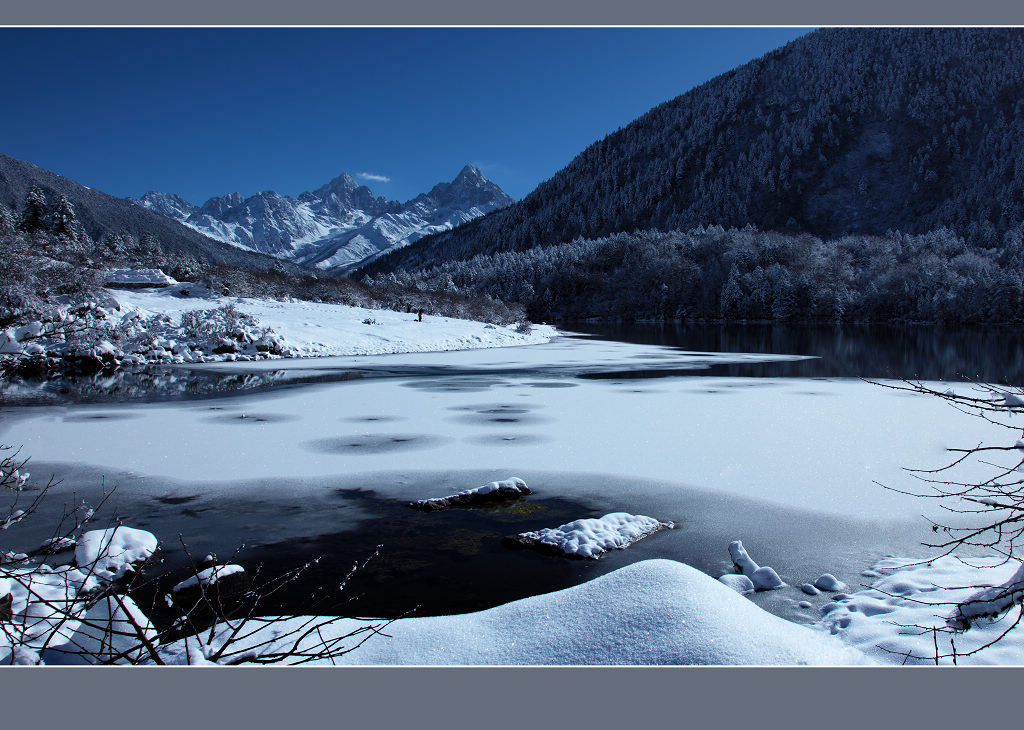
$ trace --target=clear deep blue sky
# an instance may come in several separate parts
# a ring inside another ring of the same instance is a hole
[[[0,123],[0,150],[116,196],[138,196],[150,189],[177,193],[194,203],[235,191],[248,195],[268,188],[292,196],[319,186],[343,172],[389,179],[360,178],[378,195],[404,201],[457,174],[465,163],[473,163],[517,200],[592,143],[660,104],[719,74],[781,46],[810,30],[773,28],[727,29],[522,29],[337,28],[331,29],[26,29],[0,28],[0,67],[7,69]]]

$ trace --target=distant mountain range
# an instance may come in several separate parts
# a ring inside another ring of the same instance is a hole
[[[430,191],[403,203],[378,197],[346,173],[317,189],[294,198],[270,190],[245,198],[238,193],[212,198],[199,207],[173,194],[151,191],[135,201],[141,207],[179,222],[207,236],[239,247],[321,269],[342,271],[433,233],[447,230],[515,202],[500,187],[485,178],[476,167],[467,164],[452,182],[436,184]]]
[[[366,271],[420,270],[480,254],[513,251],[640,230],[682,230],[711,225],[833,237],[849,234],[922,233],[945,227],[979,247],[1002,247],[1006,235],[1024,224],[1024,28],[876,29],[821,29],[672,99],[582,151],[571,163],[520,201],[452,231],[426,237],[367,266]]]

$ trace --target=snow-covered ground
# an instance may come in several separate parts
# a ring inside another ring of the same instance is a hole
[[[555,335],[555,328],[545,325],[532,326],[530,332],[521,332],[515,327],[424,314],[422,323],[416,314],[296,300],[282,301],[266,299],[180,296],[176,287],[157,290],[118,290],[112,293],[125,310],[139,312],[144,316],[163,314],[179,320],[183,312],[215,309],[226,304],[234,304],[239,311],[254,316],[262,327],[268,327],[282,338],[287,348],[298,357],[312,357],[445,351],[545,343]]]
[[[871,663],[862,652],[847,647],[826,632],[797,625],[771,615],[713,579],[684,564],[667,560],[641,561],[579,586],[517,601],[473,614],[399,619],[383,628],[384,635],[373,636],[353,651],[318,663],[356,665],[538,665],[624,665],[712,664],[745,665],[842,665]],[[309,637],[299,646],[300,651],[370,624],[365,621],[350,619],[327,624],[320,633],[304,628]],[[258,643],[287,632],[307,619],[298,618],[263,629],[247,641]],[[180,641],[165,650],[166,659],[184,662],[185,641]],[[263,648],[268,653],[294,642],[294,636]],[[340,645],[353,646],[359,637]],[[219,648],[216,639],[209,646]]]
[[[867,572],[882,575],[867,589],[851,594],[838,594],[819,610],[824,614],[819,626],[882,662],[902,664],[973,664],[1024,665],[1024,631],[1013,627],[1021,613],[1006,600],[998,602],[998,607],[1011,609],[994,618],[976,618],[968,630],[952,633],[951,624],[960,613],[957,605],[986,597],[983,586],[1008,586],[1019,604],[1024,586],[1015,574],[1021,570],[1020,561],[1008,561],[995,557],[964,560],[949,556],[926,561],[887,557]]]

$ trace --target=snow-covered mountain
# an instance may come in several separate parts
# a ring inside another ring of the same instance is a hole
[[[323,269],[346,269],[394,248],[406,245],[428,234],[449,229],[512,203],[512,199],[472,165],[467,165],[451,183],[438,183],[430,191],[404,203],[374,196],[368,187],[360,185],[349,174],[343,174],[317,189],[294,198],[267,191],[244,199],[239,193],[212,198],[199,207],[175,195],[151,191],[133,201],[143,207],[178,221],[206,235],[237,246]]]

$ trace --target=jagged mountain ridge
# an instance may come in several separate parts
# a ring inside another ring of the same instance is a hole
[[[473,256],[640,230],[686,230],[701,226],[745,227],[831,237],[849,234],[921,233],[945,227],[981,246],[1001,246],[1005,233],[1024,223],[1024,31],[1015,28],[841,29],[818,30],[662,104],[581,152],[572,162],[517,203],[454,230],[429,237],[366,266],[365,271],[419,270]]]
[[[452,182],[436,184],[430,191],[403,203],[374,196],[371,190],[347,174],[342,174],[314,191],[301,193],[296,199],[270,190],[245,198],[237,193],[212,198],[200,206],[193,205],[176,195],[150,191],[136,201],[140,206],[174,219],[206,235],[239,247],[268,254],[320,269],[344,270],[394,248],[404,246],[428,234],[446,230],[511,204],[513,200],[472,165],[466,165]]]

